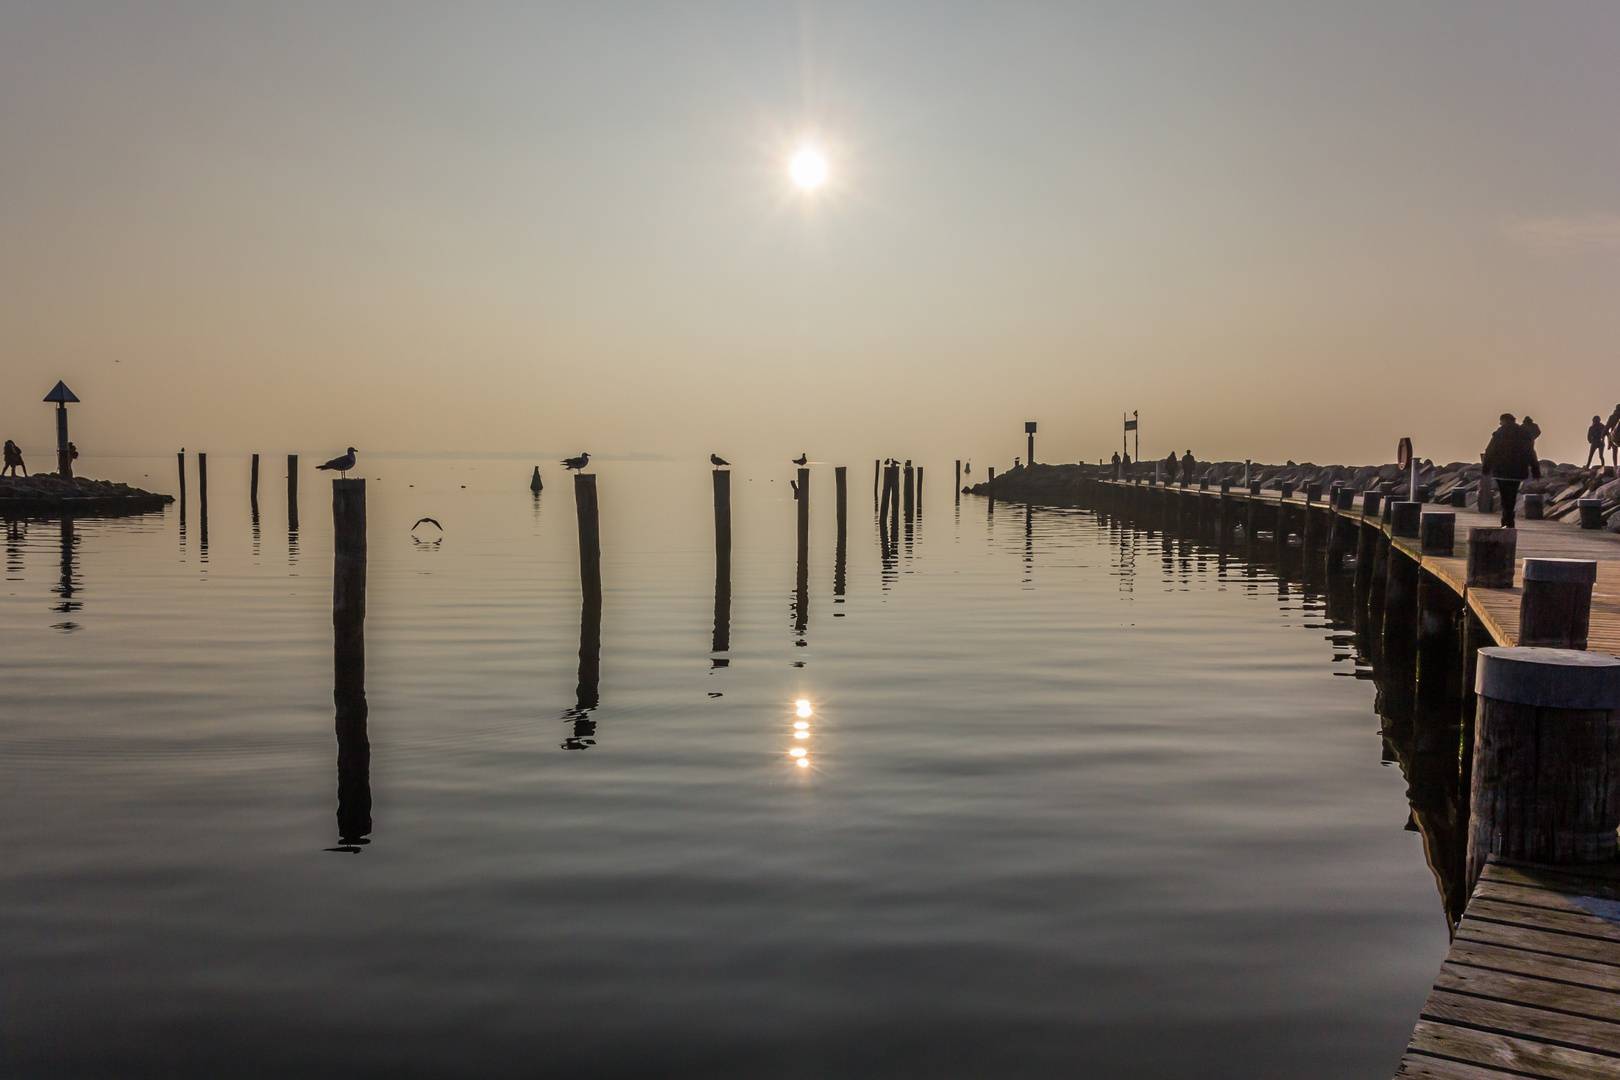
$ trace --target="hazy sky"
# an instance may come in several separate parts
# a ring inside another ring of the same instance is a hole
[[[42,452],[55,438],[43,394],[61,377],[80,395],[73,435],[85,452],[393,449],[759,455],[961,457],[1010,464],[1027,418],[1041,421],[1040,458],[1097,458],[1115,448],[1121,410],[1142,411],[1145,455],[1192,448],[1200,457],[1386,461],[1403,433],[1428,457],[1474,458],[1503,408],[1536,415],[1545,455],[1581,456],[1587,420],[1620,402],[1620,3],[1487,2],[919,4],[82,4],[44,0],[0,8],[0,430]],[[786,162],[806,137],[826,147],[832,180],[811,197],[791,188]]]

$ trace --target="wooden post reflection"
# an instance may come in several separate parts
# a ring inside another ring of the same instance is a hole
[[[364,634],[367,576],[366,495],[364,479],[335,479],[333,485],[334,550],[334,590],[333,594],[335,731],[338,744],[338,818],[339,846],[327,850],[357,852],[368,842],[372,827],[369,769],[368,707],[365,694],[365,653]]]

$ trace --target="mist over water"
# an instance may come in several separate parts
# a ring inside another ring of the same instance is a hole
[[[740,460],[734,473],[727,637],[719,637],[711,475],[693,463],[594,463],[603,513],[599,666],[588,684],[572,484],[552,465],[536,498],[523,462],[389,460],[368,468],[369,573],[362,687],[367,768],[339,767],[342,712],[352,737],[356,685],[334,687],[332,496],[323,474],[303,471],[297,533],[290,531],[279,459],[265,464],[255,521],[235,459],[212,460],[206,545],[197,500],[140,518],[7,522],[0,610],[1,1063],[7,1076],[802,1076],[1375,1077],[1392,1073],[1449,939],[1399,769],[1385,765],[1373,694],[1319,596],[1265,566],[1082,512],[952,500],[949,461],[931,467],[921,516],[882,546],[862,461],[850,462],[846,564],[840,578],[831,467],[812,465],[807,556],[801,580],[789,465]],[[150,485],[168,491],[173,458],[139,463]]]

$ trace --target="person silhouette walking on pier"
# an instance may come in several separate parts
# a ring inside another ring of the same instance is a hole
[[[1532,437],[1517,423],[1513,413],[1503,413],[1498,428],[1493,434],[1482,459],[1484,476],[1493,477],[1502,502],[1501,524],[1505,528],[1513,528],[1515,524],[1515,511],[1520,485],[1530,476],[1540,479],[1540,469]]]
[[[1172,450],[1167,456],[1164,464],[1165,476],[1165,481],[1166,486],[1174,484],[1178,474],[1179,468],[1178,459]]]
[[[1604,468],[1605,447],[1608,434],[1608,430],[1600,415],[1594,415],[1588,431],[1589,452],[1583,469],[1590,469],[1594,454],[1597,458],[1599,469]]]
[[[0,469],[0,475],[9,474],[26,478],[26,469],[20,449],[14,441],[7,439],[4,444],[4,469]]]
[[[1116,479],[1123,479],[1123,472],[1121,466],[1121,459],[1120,454],[1116,452],[1112,456],[1111,461],[1114,473]]]

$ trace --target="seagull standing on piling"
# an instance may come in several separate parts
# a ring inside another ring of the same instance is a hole
[[[588,463],[590,456],[588,452],[583,452],[577,457],[563,459],[560,463],[564,465],[566,470],[573,471],[582,470]]]
[[[345,455],[334,458],[318,466],[317,470],[339,471],[342,478],[346,479],[346,473],[355,467],[356,461],[356,449],[350,446]]]
[[[808,460],[807,455],[808,454],[803,453],[797,458],[792,460],[792,463],[798,466],[805,466]]]
[[[730,465],[730,463],[715,454],[711,453],[710,458],[711,463],[716,467],[726,467]]]

